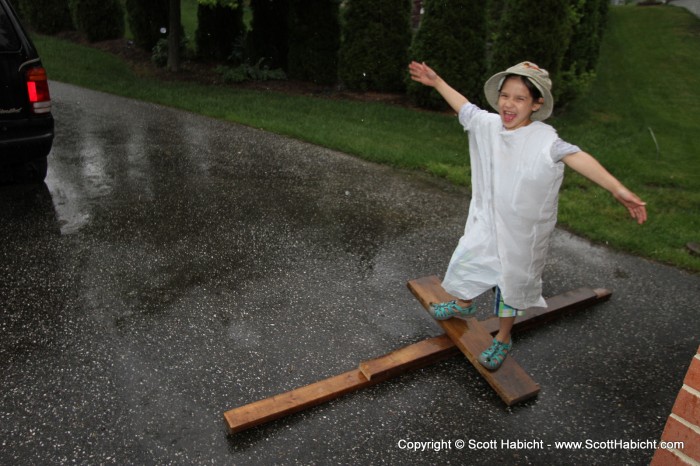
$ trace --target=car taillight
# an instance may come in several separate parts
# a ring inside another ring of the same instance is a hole
[[[32,112],[37,114],[48,113],[51,111],[51,102],[47,77],[45,69],[40,67],[28,69],[26,75],[28,96],[31,106]]]

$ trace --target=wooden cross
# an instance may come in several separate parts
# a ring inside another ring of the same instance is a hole
[[[351,392],[380,383],[409,371],[425,367],[461,353],[465,356],[494,389],[505,403],[510,406],[536,396],[540,388],[509,354],[499,370],[492,372],[483,367],[477,360],[478,355],[491,344],[491,336],[498,332],[499,323],[497,316],[484,320],[453,318],[439,322],[446,334],[427,339],[399,349],[386,355],[360,363],[358,368],[330,378],[278,395],[235,408],[224,413],[224,418],[231,434],[236,433],[329,401]],[[582,288],[547,299],[547,308],[529,308],[525,316],[517,318],[513,328],[514,333],[529,329],[573,311],[579,310],[609,299],[611,292],[605,289]],[[431,302],[443,302],[456,299],[443,290],[437,277],[431,276],[408,281],[408,287],[425,308],[429,308]]]

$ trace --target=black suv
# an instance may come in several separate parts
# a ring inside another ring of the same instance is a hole
[[[13,7],[8,0],[0,0],[0,174],[3,181],[9,176],[18,175],[24,180],[43,181],[47,171],[47,157],[51,149],[54,135],[54,122],[51,112],[51,103],[46,72],[42,65],[35,47],[21,24]]]

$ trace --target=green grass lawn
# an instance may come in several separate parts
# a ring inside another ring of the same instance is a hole
[[[560,199],[560,225],[595,242],[699,272],[700,258],[689,255],[684,244],[693,241],[700,242],[700,143],[698,133],[700,121],[700,21],[679,7],[611,7],[608,29],[602,47],[598,76],[589,92],[551,121],[564,139],[595,155],[618,178],[647,201],[651,220],[640,228],[609,195],[569,170]],[[465,186],[470,181],[466,137],[453,116],[382,104],[334,100],[237,89],[233,86],[205,86],[172,81],[159,81],[142,71],[137,72],[117,58],[94,49],[39,35],[35,40],[51,79],[166,105],[283,134],[342,151],[380,163],[429,172]]]
[[[700,21],[683,9],[675,7],[629,7],[611,8],[609,25],[602,48],[597,79],[589,94],[582,98],[562,117],[554,121],[563,138],[573,141],[593,154],[613,173],[648,202],[650,221],[641,228],[624,220],[624,214],[611,199],[575,173],[568,174],[560,200],[560,224],[589,238],[648,257],[682,266],[696,271],[700,270],[700,259],[690,256],[684,246],[690,241],[700,242],[700,72]]]

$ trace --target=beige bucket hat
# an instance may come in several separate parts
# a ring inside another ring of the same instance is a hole
[[[498,111],[498,103],[499,91],[507,75],[519,75],[527,77],[543,96],[544,102],[540,109],[532,114],[531,119],[535,121],[542,121],[551,116],[553,109],[553,97],[551,92],[552,84],[549,74],[546,70],[529,61],[525,61],[509,68],[506,71],[497,73],[487,80],[484,86],[484,91],[488,102],[494,109]]]

